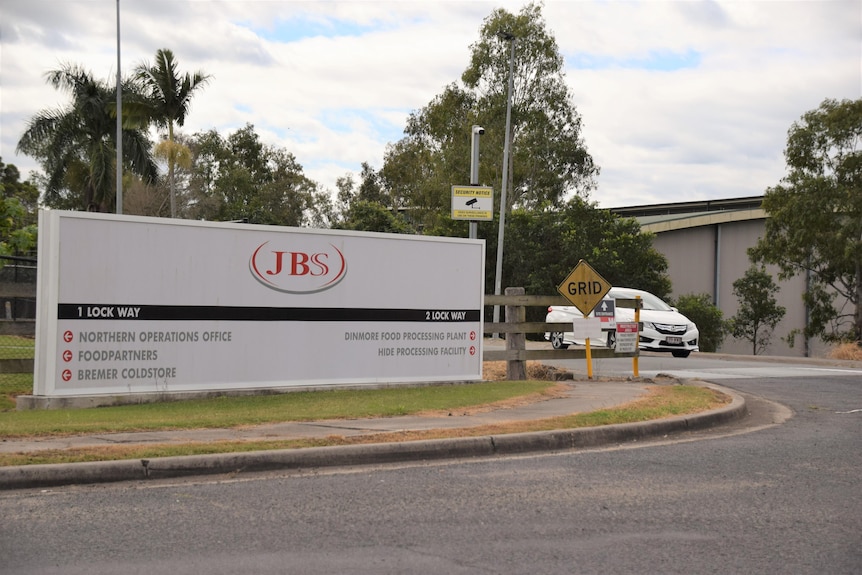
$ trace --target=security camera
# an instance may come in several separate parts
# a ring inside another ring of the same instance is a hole
[[[479,126],[473,126],[473,130],[474,134],[483,135],[485,134],[485,130],[483,127]]]

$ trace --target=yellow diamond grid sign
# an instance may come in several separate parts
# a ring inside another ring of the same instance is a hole
[[[557,288],[559,292],[566,298],[586,316],[588,315],[610,290],[611,285],[601,276],[584,260],[581,260]]]

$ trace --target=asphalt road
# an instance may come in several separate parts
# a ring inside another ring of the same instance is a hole
[[[862,378],[862,362],[843,361],[823,359],[758,356],[746,356],[694,353],[688,358],[675,358],[665,353],[642,352],[638,360],[639,377],[652,377],[661,373],[670,374],[682,378],[697,378],[725,385],[723,380],[732,379],[761,378],[765,379],[782,378],[809,378],[813,379],[833,375]],[[593,359],[593,376],[633,376],[633,363],[631,358]],[[578,374],[586,374],[586,360],[557,360],[542,362],[560,367]],[[542,348],[550,348],[549,344],[536,344]]]
[[[706,573],[859,574],[862,570],[862,376],[853,370],[779,375],[789,364],[778,362],[770,373],[734,375],[733,371],[766,368],[726,362],[701,368],[724,375],[720,383],[747,394],[753,415],[728,427],[631,446],[482,460],[281,473],[175,481],[138,482],[0,493],[0,573],[76,574],[227,573],[512,573]]]

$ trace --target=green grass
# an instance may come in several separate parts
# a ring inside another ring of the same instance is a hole
[[[486,404],[546,391],[555,382],[541,381],[503,381],[461,385],[445,385],[403,388],[301,392],[257,396],[229,397],[84,409],[9,411],[0,412],[0,437],[13,438],[35,436],[204,428],[223,428],[279,422],[397,416],[432,410],[451,410]]]
[[[280,422],[396,416],[431,411],[455,411],[548,392],[557,384],[549,381],[494,381],[465,385],[447,385],[358,390],[339,390],[206,399],[81,409],[16,411],[14,396],[33,392],[33,374],[0,374],[0,438],[65,436],[77,434],[234,427]],[[464,429],[380,434],[348,438],[337,436],[313,439],[241,442],[192,443],[181,445],[159,445],[47,451],[35,453],[0,454],[0,466],[164,457],[180,455],[283,449],[368,442],[402,441],[459,436],[471,436],[596,426],[643,421],[708,410],[726,403],[727,398],[709,389],[695,386],[655,386],[645,397],[624,406],[552,419]],[[33,357],[33,340],[0,335],[0,357]]]
[[[650,394],[629,404],[613,408],[568,417],[556,418],[555,424],[564,428],[587,427],[646,421],[703,411],[724,403],[730,399],[708,388],[688,385],[654,387]]]
[[[33,379],[32,373],[0,373],[0,412],[15,409],[14,395],[32,393]],[[35,339],[27,337],[0,335],[0,360],[7,359],[33,359],[35,352]]]
[[[652,386],[647,395],[626,405],[594,412],[530,421],[448,430],[436,430],[384,433],[354,437],[332,436],[322,438],[244,442],[230,441],[207,443],[190,443],[178,445],[119,446],[22,453],[0,454],[0,466],[67,463],[129,459],[144,459],[185,455],[242,452],[278,449],[290,449],[363,443],[375,443],[458,437],[466,437],[577,428],[652,420],[682,414],[694,413],[716,408],[727,403],[729,398],[711,389],[697,386]],[[497,394],[497,384],[476,384],[494,389]],[[508,383],[547,384],[549,382],[501,382]]]
[[[35,350],[35,339],[26,337],[5,335],[0,335],[0,359],[30,359],[34,358]]]
[[[0,373],[0,415],[5,411],[14,410],[16,407],[14,396],[32,393],[33,387],[33,373],[27,373],[23,374],[17,373],[8,374],[4,373]]]

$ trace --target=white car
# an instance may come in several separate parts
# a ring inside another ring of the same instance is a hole
[[[639,339],[639,349],[647,351],[671,352],[674,357],[688,357],[691,352],[699,350],[698,344],[699,334],[697,327],[693,322],[658,297],[648,292],[631,288],[613,287],[604,299],[634,299],[637,295],[643,301],[639,320],[644,324]],[[575,306],[550,306],[547,311],[546,322],[566,322],[571,323],[576,319],[582,318],[583,314]],[[551,342],[554,349],[565,349],[572,344],[583,344],[583,341],[576,341],[573,332],[547,332],[544,338]],[[620,322],[634,322],[634,309],[615,307],[615,321]],[[615,331],[608,331],[607,336],[596,342],[591,339],[591,345],[613,347],[615,342]]]

